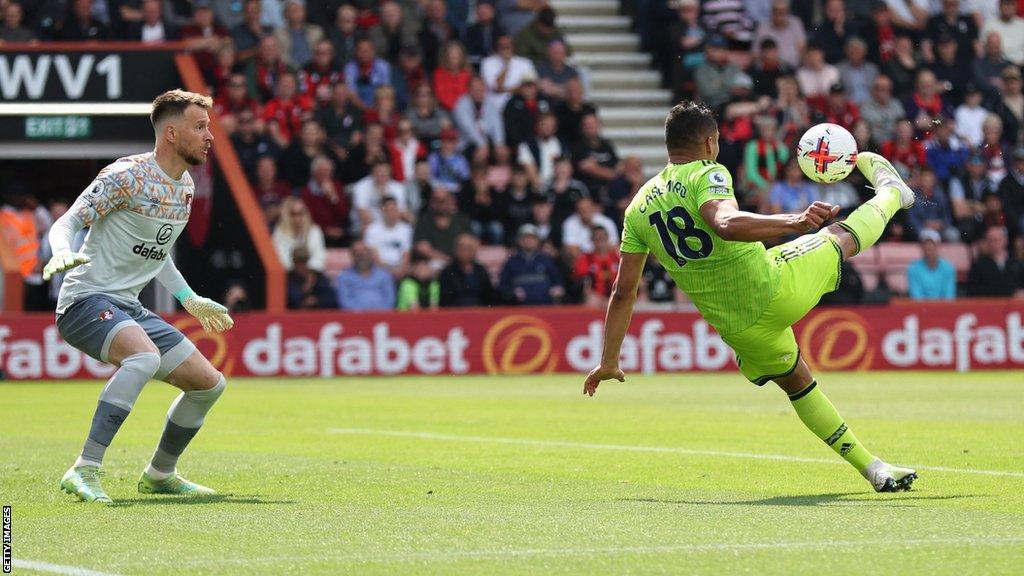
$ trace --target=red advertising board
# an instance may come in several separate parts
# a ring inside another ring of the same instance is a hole
[[[233,376],[324,376],[418,374],[518,374],[552,372],[582,372],[592,368],[600,354],[603,314],[599,309],[549,308],[450,310],[414,313],[384,313],[298,312],[280,315],[256,313],[237,316],[234,330],[224,334],[206,334],[190,316],[175,316],[171,321],[190,337],[221,371]],[[959,370],[1024,368],[1024,301],[969,302],[965,303],[904,304],[885,307],[818,308],[795,327],[802,354],[813,368],[825,370],[919,369]],[[627,372],[735,371],[734,355],[711,328],[694,312],[643,312],[636,314],[623,346],[621,366]],[[110,367],[86,357],[60,339],[50,315],[11,315],[0,317],[0,366],[7,379],[76,378],[102,378],[112,373]]]

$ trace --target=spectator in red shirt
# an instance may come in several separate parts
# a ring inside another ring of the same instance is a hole
[[[308,95],[297,94],[297,81],[295,75],[290,73],[284,73],[278,80],[276,88],[276,97],[268,101],[264,107],[263,116],[267,123],[267,131],[277,145],[285,149],[289,144],[293,136],[298,133],[304,120],[311,116],[312,110],[312,102]]]
[[[472,74],[469,68],[465,49],[459,41],[451,41],[445,45],[439,67],[433,73],[434,91],[439,102],[446,110],[451,111],[460,97],[468,92],[469,84]]]
[[[397,136],[388,146],[390,152],[394,181],[404,182],[408,176],[411,180],[414,171],[416,162],[427,158],[427,149],[421,141],[417,138],[412,123],[409,119],[403,118],[397,123]]]
[[[239,68],[237,60],[237,53],[232,43],[228,42],[217,51],[213,68],[206,74],[205,79],[211,87],[214,96],[220,96],[226,93],[228,80]],[[247,91],[251,90],[251,85],[246,77]]]
[[[326,156],[320,155],[314,158],[311,165],[311,178],[301,192],[301,198],[309,208],[314,222],[323,230],[326,243],[333,246],[340,246],[347,239],[346,230],[349,219],[350,204],[341,182],[334,178],[334,162]]]
[[[921,69],[916,76],[914,91],[904,104],[907,118],[911,120],[919,136],[926,138],[935,124],[941,121],[942,117],[953,117],[954,112],[951,106],[943,100],[941,88],[934,72],[929,69]]]
[[[181,29],[180,36],[194,56],[201,70],[206,74],[212,73],[215,67],[215,56],[224,47],[230,44],[230,35],[228,30],[215,22],[213,11],[209,2],[197,2],[193,4],[192,22]]]
[[[343,70],[335,58],[333,44],[328,40],[324,39],[317,42],[314,48],[313,58],[299,73],[299,82],[301,91],[312,98],[319,105],[325,105],[331,98],[332,86],[345,82]]]
[[[218,96],[215,102],[214,109],[220,121],[222,126],[229,135],[234,133],[237,125],[237,115],[246,110],[251,111],[258,119],[261,115],[260,104],[248,94],[244,75],[240,73],[233,73],[226,84],[226,91]]]
[[[401,117],[397,110],[395,91],[392,87],[387,85],[377,88],[375,95],[375,107],[366,111],[364,119],[367,124],[378,124],[383,128],[385,140],[390,143],[395,137],[397,133],[397,124]]]
[[[257,161],[255,180],[253,184],[254,191],[263,209],[266,222],[271,229],[275,226],[281,215],[283,201],[291,195],[291,188],[288,183],[278,178],[278,174],[276,162],[273,156],[267,155],[260,157]]]
[[[606,301],[616,278],[620,257],[617,249],[610,241],[608,231],[598,225],[591,227],[591,237],[594,249],[592,252],[580,254],[577,258],[574,267],[574,276],[576,280],[583,282],[585,301],[590,304],[600,304]]]
[[[860,114],[858,106],[849,100],[846,94],[844,85],[840,82],[832,85],[829,91],[829,95],[824,100],[819,110],[824,117],[824,121],[842,126],[851,131],[853,126],[860,118]]]
[[[258,97],[261,101],[265,102],[274,96],[276,87],[280,78],[292,71],[283,61],[278,42],[273,36],[266,36],[260,41],[257,56],[250,61],[247,67],[246,74],[250,89],[250,93]]]
[[[909,170],[926,164],[926,151],[921,141],[915,139],[913,125],[908,121],[902,121],[897,125],[894,139],[882,143],[881,154],[895,164],[901,164]]]

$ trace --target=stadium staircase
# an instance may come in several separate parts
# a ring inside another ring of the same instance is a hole
[[[660,74],[651,68],[651,55],[640,51],[638,37],[631,29],[631,18],[619,14],[619,0],[552,0],[551,4],[558,15],[558,24],[565,32],[574,52],[573,63],[587,69],[590,89],[588,97],[598,108],[604,127],[604,135],[615,144],[620,157],[635,155],[642,160],[647,174],[652,175],[664,167],[666,160],[663,139],[664,116],[671,97],[670,91],[661,88]]]

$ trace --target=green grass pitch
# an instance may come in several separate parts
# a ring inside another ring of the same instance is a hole
[[[12,504],[15,573],[31,573],[27,567],[108,574],[826,574],[1022,574],[1024,567],[1024,379],[1019,372],[826,374],[819,380],[862,441],[880,457],[919,467],[920,478],[910,493],[880,495],[803,427],[778,388],[755,389],[736,375],[631,375],[626,384],[605,383],[592,400],[581,396],[582,376],[234,380],[179,466],[186,476],[224,492],[216,498],[190,500],[137,495],[134,483],[156,444],[173,389],[151,382],[107,455],[105,485],[116,506],[85,505],[58,491],[58,480],[81,446],[102,383],[0,383],[0,504]]]

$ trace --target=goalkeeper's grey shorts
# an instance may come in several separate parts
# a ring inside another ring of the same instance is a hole
[[[188,358],[196,348],[188,338],[158,315],[149,311],[138,302],[115,301],[103,295],[95,294],[86,296],[73,304],[56,317],[56,324],[61,337],[69,344],[97,360],[108,362],[108,351],[117,333],[130,326],[139,326],[157,347],[161,356],[161,365],[154,378],[161,380]]]

